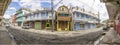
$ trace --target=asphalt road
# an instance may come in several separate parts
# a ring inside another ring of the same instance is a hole
[[[0,45],[16,45],[16,43],[10,36],[8,32],[5,27],[0,26]]]
[[[101,35],[102,33],[103,35],[103,31],[102,30],[95,32],[90,33],[83,35],[76,36],[72,37],[63,37],[65,36],[61,37],[57,35],[51,35],[49,34],[45,35],[47,34],[42,34],[34,33],[26,31],[13,28],[7,28],[10,33],[14,36],[14,38],[16,41],[18,45],[21,44],[42,44],[46,45],[51,44],[79,44],[77,45],[82,44],[84,45],[87,44],[91,45],[89,44],[93,45],[94,41],[96,41]],[[92,30],[91,29],[91,31],[92,31]]]

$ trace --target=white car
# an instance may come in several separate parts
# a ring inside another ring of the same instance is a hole
[[[29,29],[31,27],[29,26],[22,26],[23,29]]]
[[[10,25],[6,24],[6,26],[5,24],[6,28],[10,27]]]

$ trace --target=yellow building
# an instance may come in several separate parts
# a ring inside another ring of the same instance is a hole
[[[56,17],[57,19],[57,26],[56,30],[59,31],[63,31],[72,30],[70,28],[71,24],[70,26],[71,22],[71,17],[68,7],[63,5],[64,6],[61,6],[58,8]]]

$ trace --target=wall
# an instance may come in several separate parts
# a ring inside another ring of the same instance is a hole
[[[95,17],[89,16],[91,15],[80,13],[82,12],[75,12],[77,11],[73,12],[73,20],[76,22],[75,26],[74,24],[75,30],[83,30],[87,29],[96,28],[96,25],[94,24],[98,23],[98,19]],[[82,28],[80,24],[80,23],[84,23],[84,26]]]
[[[32,14],[30,14],[26,16],[24,17],[26,17],[25,20],[43,20],[52,19],[52,15],[51,12],[47,11],[48,12],[40,12]]]

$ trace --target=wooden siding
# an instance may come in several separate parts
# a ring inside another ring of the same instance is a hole
[[[58,15],[57,20],[64,21],[70,21],[70,17],[60,16],[59,17]]]

